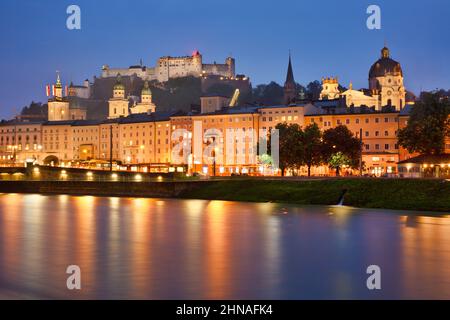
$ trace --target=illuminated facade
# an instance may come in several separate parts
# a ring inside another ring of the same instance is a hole
[[[48,100],[48,120],[51,121],[81,120],[86,119],[86,111],[84,108],[74,107],[70,106],[70,103],[67,97],[63,95],[63,87],[60,78],[59,74],[58,74],[56,83],[53,87],[53,97]]]
[[[340,92],[338,88],[339,84],[337,78],[326,78],[322,79],[322,91],[320,95],[320,100],[329,99],[333,99],[344,98],[347,106],[363,106],[372,107],[376,110],[380,110],[385,106],[390,106],[399,111],[405,107],[406,103],[406,92],[404,84],[403,72],[400,63],[390,58],[390,50],[385,46],[381,51],[381,58],[376,61],[371,67],[369,73],[369,89],[365,91],[363,90],[354,90],[351,83],[349,89],[344,92]]]
[[[381,59],[372,66],[370,73],[373,95],[368,96],[361,92],[357,96],[352,87],[344,93],[339,93],[337,78],[322,79],[324,86],[320,100],[311,102],[304,101],[295,103],[295,92],[292,66],[289,60],[285,89],[287,105],[273,106],[229,106],[230,98],[215,96],[201,97],[201,113],[159,112],[152,101],[152,93],[146,81],[142,90],[140,103],[130,107],[119,74],[109,104],[109,116],[107,120],[86,120],[82,117],[64,116],[72,110],[62,93],[62,86],[58,76],[54,98],[49,101],[49,121],[39,123],[12,121],[0,124],[0,163],[6,166],[32,160],[40,164],[55,165],[76,165],[88,161],[106,163],[112,160],[126,169],[139,170],[148,172],[166,170],[172,166],[182,166],[191,173],[197,172],[211,175],[252,174],[279,174],[266,169],[256,156],[257,146],[261,149],[261,140],[280,123],[295,123],[302,127],[316,123],[322,131],[344,124],[357,137],[362,139],[362,157],[365,173],[378,176],[397,173],[397,163],[412,156],[405,150],[399,147],[397,141],[398,130],[406,126],[411,106],[403,106],[404,99],[403,76],[399,64],[389,58],[389,51],[384,47]],[[312,168],[312,175],[324,175],[333,174],[326,166]],[[392,96],[391,104],[396,107],[382,110],[378,107],[387,102],[386,96]],[[342,95],[347,101],[353,101],[352,105],[342,105]],[[450,152],[450,141],[446,141],[445,152]],[[394,90],[398,93],[389,95],[387,90]],[[301,169],[300,174],[306,174],[306,169]],[[369,107],[357,107],[358,103]],[[370,101],[375,104],[372,109]]]
[[[123,76],[130,76],[135,75],[141,79],[150,81],[155,80],[162,82],[168,81],[169,79],[190,76],[198,77],[211,75],[222,76],[228,78],[235,78],[235,60],[231,57],[226,58],[225,63],[221,64],[216,63],[208,64],[203,63],[202,55],[196,50],[192,55],[188,56],[174,57],[170,56],[160,57],[157,61],[155,67],[147,67],[142,65],[134,66],[127,68],[111,68],[105,64],[102,69],[102,78],[115,77],[119,74]]]

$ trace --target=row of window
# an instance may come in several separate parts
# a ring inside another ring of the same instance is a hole
[[[384,144],[384,150],[391,150],[391,145],[389,144]],[[380,144],[375,144],[374,146],[374,150],[380,150]],[[370,144],[365,144],[365,150],[370,150]],[[395,144],[394,147],[395,150],[398,150],[398,144]]]
[[[282,110],[284,111],[263,111],[262,114],[273,114],[271,113],[277,114],[281,113],[282,114],[289,113],[287,114],[292,113],[298,113],[298,110],[286,110],[288,111]]]
[[[398,118],[391,118],[385,117],[383,121],[382,120],[381,118],[374,118],[374,123],[379,123],[383,122],[385,123],[394,122],[398,122]],[[337,119],[336,122],[338,125],[346,124],[351,124],[351,119],[346,118],[344,122],[340,119]],[[323,119],[321,116],[319,119],[319,123],[320,122],[324,122],[326,126],[331,126],[331,121],[323,121]],[[361,119],[360,118],[356,118],[355,121],[356,124],[360,124]],[[370,123],[370,118],[365,118],[364,121],[366,123]],[[310,121],[311,123],[315,123],[316,119],[315,118],[311,118]]]
[[[281,119],[282,122],[289,121],[296,121],[298,120],[298,116],[282,116]],[[268,120],[269,122],[273,121],[273,117],[264,117],[263,116],[262,121],[265,122]],[[274,121],[280,121],[280,118],[275,116]]]
[[[9,136],[3,137],[5,136],[1,136],[0,139],[1,143],[2,142],[5,140],[5,141],[9,141]],[[26,141],[29,141],[31,137],[27,136],[25,138]],[[22,140],[22,136],[18,136],[18,141],[21,141]],[[37,141],[37,136],[33,136],[33,140]],[[10,138],[12,139],[10,140],[15,141],[15,137],[14,136]],[[6,139],[4,139],[5,137]]]
[[[15,129],[11,129],[11,132],[10,129],[1,129],[1,133],[14,133],[16,132]],[[30,132],[30,128],[25,128],[27,129],[23,132]],[[17,131],[18,132],[22,132],[22,128],[18,128]],[[35,129],[31,131],[37,132],[38,131],[37,128],[33,128]]]

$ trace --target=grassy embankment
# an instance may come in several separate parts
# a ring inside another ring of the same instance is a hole
[[[409,179],[342,179],[291,181],[285,180],[261,180],[249,179],[247,180],[235,180],[217,181],[206,188],[201,188],[185,191],[179,195],[183,198],[212,199],[257,202],[268,202],[266,201],[293,203],[308,205],[333,205],[338,203],[345,189],[344,205],[359,207],[410,210],[450,212],[450,182],[441,180]]]

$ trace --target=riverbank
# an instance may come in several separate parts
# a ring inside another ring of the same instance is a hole
[[[304,205],[337,205],[344,194],[343,204],[356,207],[445,212],[450,212],[450,182],[443,180],[409,179],[327,179],[305,180],[250,179],[232,179],[197,181],[127,182],[91,181],[0,181],[0,193],[29,193],[109,196],[140,197],[154,197],[217,200],[243,201],[254,202],[277,202],[292,203]]]
[[[328,179],[322,180],[287,181],[279,180],[238,180],[220,181],[204,189],[194,189],[181,193],[181,197],[189,198],[212,199],[259,202],[283,202],[307,205],[333,205],[338,204],[344,192],[343,204],[354,207],[430,211],[450,212],[450,182],[443,180],[409,179]]]

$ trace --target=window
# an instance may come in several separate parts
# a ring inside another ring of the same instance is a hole
[[[375,118],[375,123],[379,123],[379,118]]]
[[[377,150],[381,149],[380,148],[379,144],[375,144],[375,149]]]
[[[385,131],[384,134],[386,136],[390,135],[389,134],[388,131]]]
[[[365,121],[365,123],[369,123],[369,118],[366,118]]]
[[[367,131],[365,131],[365,136],[368,137],[369,136],[369,132]]]
[[[379,135],[379,131],[375,131],[375,136],[378,137]]]
[[[389,150],[389,144],[385,144],[385,150]]]

